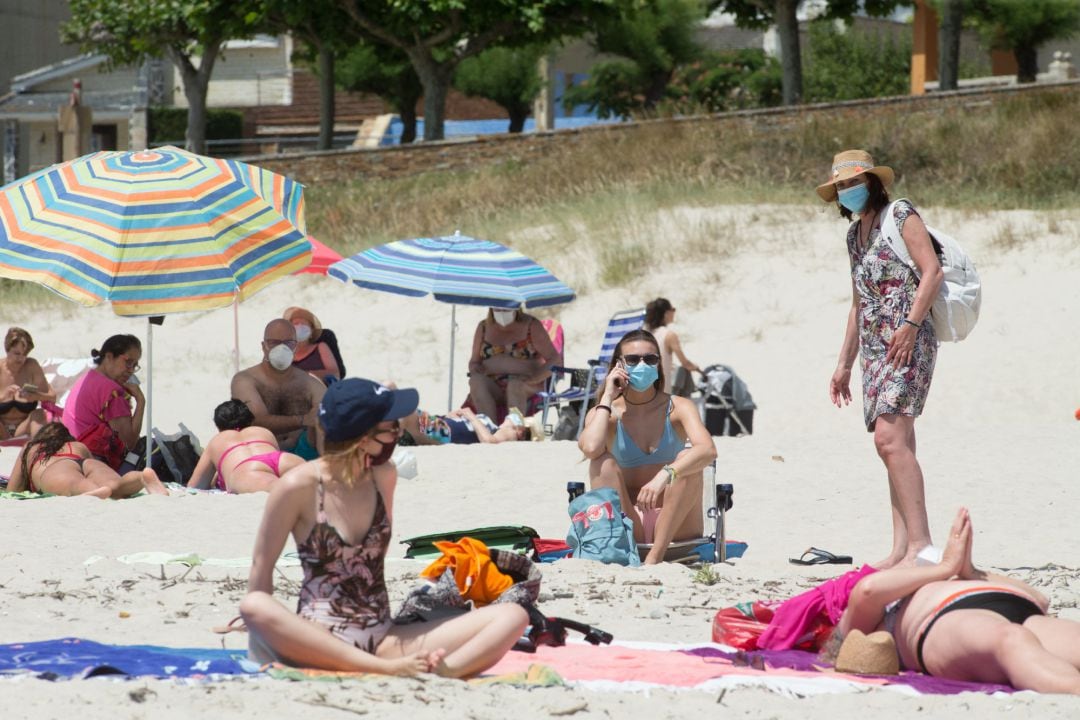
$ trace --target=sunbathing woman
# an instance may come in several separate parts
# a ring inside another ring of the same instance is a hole
[[[704,468],[716,458],[715,447],[693,401],[665,393],[659,346],[653,335],[645,330],[635,330],[623,336],[615,348],[598,404],[587,414],[584,428],[579,438],[579,447],[591,461],[589,472],[591,488],[610,487],[618,490],[623,512],[633,521],[635,541],[654,543],[645,560],[646,564],[661,562],[671,541],[701,537],[703,530],[702,487]]]
[[[267,428],[252,426],[254,415],[244,402],[234,399],[221,404],[215,409],[214,422],[219,431],[209,442],[189,480],[188,487],[205,489],[211,486],[233,493],[268,491],[272,483],[288,471],[304,462],[299,456],[280,450],[274,434]]]
[[[532,430],[525,425],[526,421],[516,408],[511,408],[502,424],[497,424],[486,415],[474,413],[471,409],[463,407],[443,415],[439,415],[418,411],[402,418],[401,425],[417,445],[474,444],[494,444],[532,439]]]
[[[939,677],[986,683],[1007,683],[1016,688],[1042,692],[1080,694],[1080,623],[1046,615],[1049,602],[1039,591],[1019,580],[982,571],[973,566],[971,556],[972,528],[967,509],[959,509],[939,565],[890,568],[867,576],[856,584],[835,632],[840,633],[830,645],[838,646],[839,640],[854,628],[866,633],[883,629],[893,634],[902,666]]]
[[[473,676],[494,664],[514,645],[529,621],[525,610],[517,604],[493,604],[447,619],[393,626],[383,567],[390,539],[396,469],[389,461],[401,432],[397,420],[414,412],[419,401],[415,389],[393,390],[368,380],[348,378],[328,387],[318,409],[320,457],[293,470],[272,486],[256,541],[247,594],[239,606],[249,632],[249,654],[257,663],[276,661],[300,667],[406,675],[430,672],[453,677]],[[296,614],[272,597],[274,566],[291,532],[305,572]]]
[[[131,497],[144,489],[153,494],[168,494],[155,472],[149,468],[142,471],[131,471],[122,476],[103,462],[94,458],[87,447],[76,440],[61,422],[46,423],[22,449],[7,488],[11,492],[49,493],[56,495],[91,495],[102,498],[116,498]]]

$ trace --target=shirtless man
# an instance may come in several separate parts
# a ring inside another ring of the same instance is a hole
[[[317,457],[313,434],[318,406],[326,389],[324,384],[306,372],[292,365],[293,353],[297,343],[293,324],[283,319],[275,319],[266,325],[262,344],[263,360],[259,364],[241,371],[234,376],[231,383],[231,396],[244,402],[254,415],[253,425],[267,428],[274,434],[281,449],[311,460]]]

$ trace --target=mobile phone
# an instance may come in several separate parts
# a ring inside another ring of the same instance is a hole
[[[129,378],[128,382],[131,384],[136,385],[140,385],[140,381],[136,375],[132,374]]]
[[[21,391],[24,393],[37,393],[40,389],[34,384],[30,383],[26,383],[21,386]]]

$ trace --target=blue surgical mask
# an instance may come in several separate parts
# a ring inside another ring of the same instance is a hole
[[[851,212],[857,214],[861,213],[865,207],[869,196],[869,192],[866,182],[838,191],[838,199],[840,204]]]
[[[637,391],[641,392],[646,390],[655,383],[658,377],[658,370],[656,366],[646,364],[645,361],[627,368],[630,384]]]

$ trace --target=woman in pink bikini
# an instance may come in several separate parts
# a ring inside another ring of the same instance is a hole
[[[252,425],[254,416],[246,404],[238,400],[229,400],[215,408],[214,421],[219,431],[209,442],[188,482],[188,487],[205,489],[212,487],[232,493],[245,493],[269,490],[272,483],[288,471],[304,463],[300,456],[280,450],[275,437],[268,429]]]
[[[364,379],[349,378],[330,385],[319,406],[317,443],[322,456],[288,473],[272,486],[255,544],[247,594],[239,607],[249,633],[249,656],[258,663],[279,662],[295,666],[330,670],[412,675],[428,672],[451,677],[469,677],[490,668],[517,642],[529,621],[526,611],[518,604],[491,604],[452,618],[393,625],[383,567],[391,535],[396,470],[390,459],[401,431],[398,420],[416,411],[418,396],[415,389],[392,389]],[[273,597],[274,567],[291,533],[305,573],[295,614]]]
[[[152,494],[169,494],[153,470],[133,471],[120,475],[105,463],[95,458],[85,444],[76,441],[61,422],[51,422],[44,425],[24,447],[17,459],[7,490],[13,492],[47,493],[55,495],[90,495],[102,498],[122,498],[132,496],[145,489]]]

